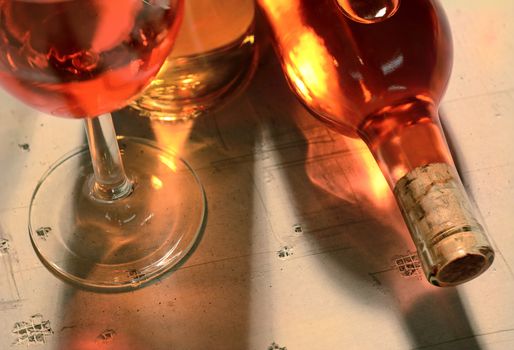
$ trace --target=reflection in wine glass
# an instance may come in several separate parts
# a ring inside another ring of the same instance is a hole
[[[315,3],[305,0],[259,0],[273,33],[275,47],[292,89],[307,108],[322,121],[345,135],[362,138],[367,144],[395,195],[418,251],[427,279],[436,286],[455,285],[470,280],[485,271],[493,261],[494,253],[482,227],[479,223],[457,173],[440,127],[437,107],[443,95],[450,73],[452,61],[451,37],[446,17],[436,0],[389,1],[321,0]]]
[[[155,76],[172,47],[183,13],[183,1],[101,0],[15,0],[0,2],[0,84],[9,92],[31,106],[53,115],[84,119],[89,146],[70,152],[52,165],[39,182],[31,200],[29,219],[29,229],[33,245],[43,263],[58,276],[84,287],[102,290],[120,290],[136,287],[165,273],[184,259],[199,237],[205,217],[205,201],[203,189],[189,165],[166,150],[147,140],[124,137],[117,139],[109,112],[124,106]]]

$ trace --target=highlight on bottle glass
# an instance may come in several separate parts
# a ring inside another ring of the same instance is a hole
[[[292,90],[313,115],[331,127],[348,136],[362,138],[367,144],[395,195],[398,204],[416,247],[427,279],[436,286],[453,286],[470,280],[487,270],[494,258],[493,249],[460,180],[440,126],[438,107],[449,79],[452,63],[452,44],[449,25],[440,4],[435,0],[365,0],[258,0],[272,31],[274,46]]]
[[[51,166],[38,183],[30,203],[29,216],[30,239],[41,261],[56,275],[81,287],[113,291],[135,288],[160,276],[185,259],[200,236],[205,214],[205,201],[203,189],[195,174],[186,162],[159,145],[148,140],[116,136],[109,112],[123,107],[142,90],[157,73],[173,46],[183,14],[184,4],[183,0],[1,0],[0,5],[0,85],[15,97],[41,111],[56,116],[83,119],[89,145],[69,152]]]
[[[194,118],[223,105],[244,89],[256,68],[257,54],[254,30],[255,4],[254,0],[187,0],[185,4],[184,19],[179,31],[175,46],[158,75],[149,85],[141,96],[130,105],[142,115],[155,119],[167,121],[184,120]]]

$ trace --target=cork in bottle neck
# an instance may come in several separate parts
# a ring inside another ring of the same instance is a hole
[[[418,167],[408,173],[397,182],[394,189],[395,195],[413,239],[416,245],[423,268],[428,280],[433,284],[439,286],[452,286],[468,281],[478,276],[490,266],[494,257],[494,253],[482,227],[477,220],[465,191],[455,170],[450,165],[443,163],[434,163]]]

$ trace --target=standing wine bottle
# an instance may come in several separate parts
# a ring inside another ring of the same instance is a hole
[[[452,45],[449,27],[440,5],[434,0],[258,0],[272,31],[275,48],[292,89],[307,108],[322,121],[347,136],[361,137],[369,147],[393,191],[415,244],[427,278],[433,285],[450,286],[465,282],[484,272],[492,264],[494,253],[482,227],[479,223],[457,173],[440,126],[437,110],[449,78],[452,62]]]

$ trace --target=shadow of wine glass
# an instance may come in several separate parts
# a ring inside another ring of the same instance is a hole
[[[171,347],[182,349],[205,349],[222,346],[241,349],[248,348],[250,309],[250,281],[251,223],[246,220],[252,217],[253,175],[253,144],[257,134],[254,120],[240,117],[249,115],[247,98],[243,94],[230,106],[189,123],[159,123],[135,116],[131,110],[124,110],[114,114],[114,121],[119,134],[152,139],[174,151],[190,163],[197,173],[205,189],[209,205],[209,217],[202,240],[195,251],[182,266],[147,286],[128,293],[114,294],[100,294],[85,290],[67,289],[62,294],[63,305],[62,322],[59,344],[59,349],[167,349]],[[98,254],[103,254],[100,242]]]

